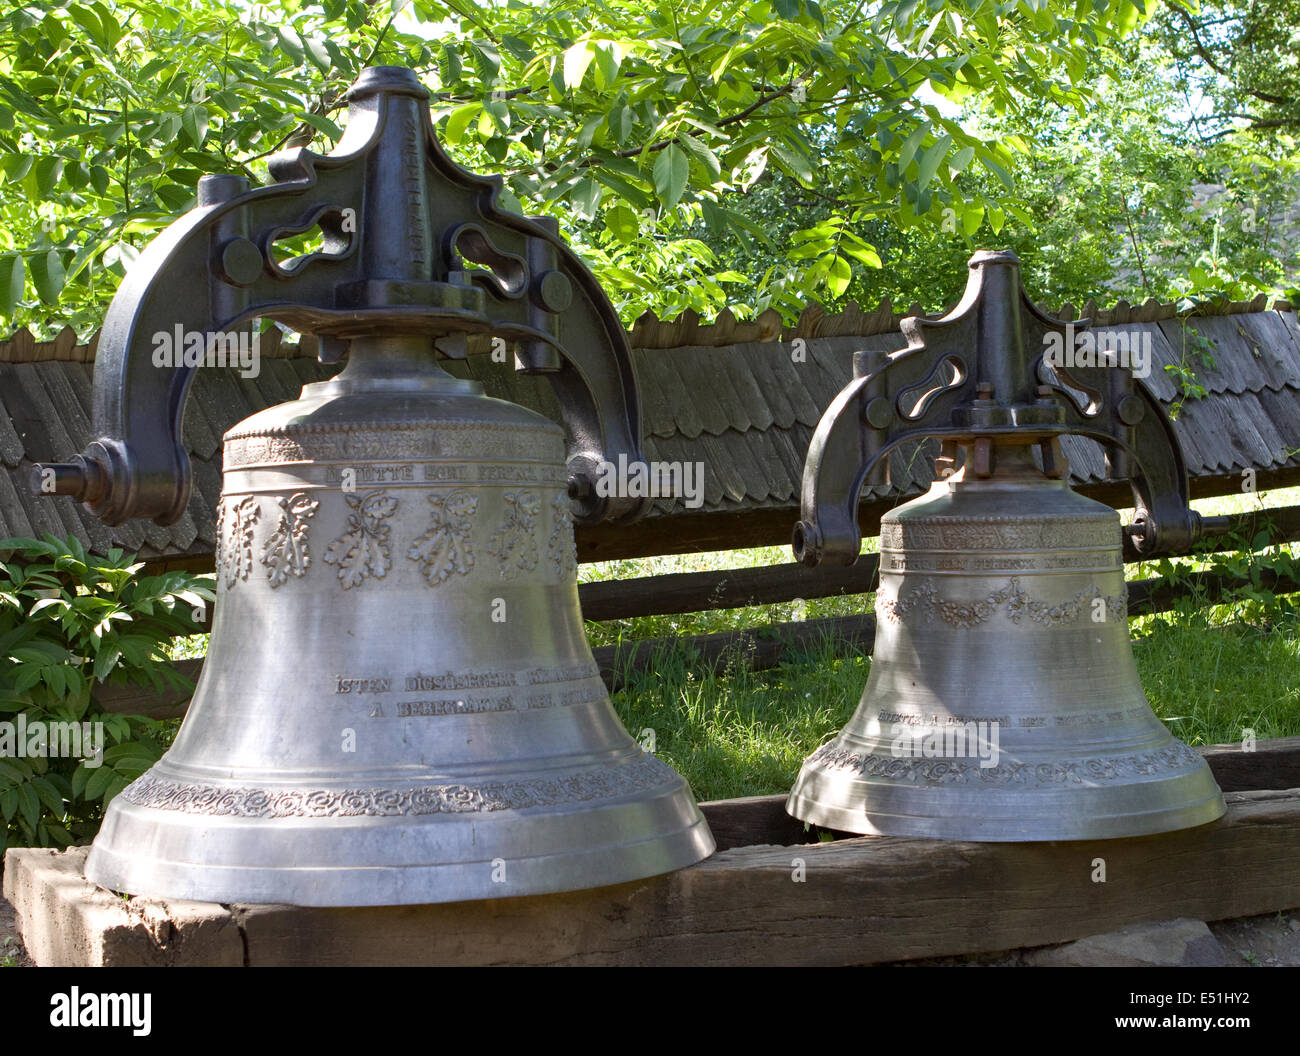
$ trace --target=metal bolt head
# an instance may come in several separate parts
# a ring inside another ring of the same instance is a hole
[[[568,278],[559,271],[545,271],[536,278],[533,287],[534,301],[547,312],[557,313],[567,310],[572,303],[573,295],[572,285]]]
[[[1141,422],[1145,415],[1145,407],[1142,400],[1134,394],[1127,394],[1118,402],[1117,413],[1121,421],[1128,426],[1135,426]]]
[[[875,429],[885,429],[894,421],[894,410],[891,401],[884,397],[876,397],[868,402],[863,415],[865,423]]]
[[[230,240],[223,245],[220,252],[220,264],[222,277],[227,283],[240,287],[249,286],[262,275],[265,263],[262,253],[255,244],[246,238],[237,237]]]

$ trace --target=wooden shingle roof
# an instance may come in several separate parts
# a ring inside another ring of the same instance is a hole
[[[726,315],[707,327],[690,314],[667,323],[643,317],[630,332],[642,399],[645,455],[654,460],[704,462],[704,508],[685,512],[662,500],[641,526],[619,526],[618,545],[601,544],[597,557],[662,551],[634,539],[668,514],[734,524],[735,516],[767,510],[774,524],[795,521],[805,452],[822,410],[850,378],[852,353],[865,349],[892,351],[903,347],[897,315],[887,304],[871,314],[852,309],[833,317],[811,306],[794,326],[782,328],[772,312],[743,324]],[[67,460],[89,441],[94,343],[80,347],[66,330],[53,342],[35,343],[22,331],[0,349],[0,536],[72,535],[96,551],[117,545],[148,559],[210,560],[220,483],[221,437],[226,430],[259,409],[296,398],[303,383],[325,379],[340,368],[315,362],[311,338],[298,347],[264,342],[260,376],[246,380],[230,369],[198,370],[187,406],[183,435],[192,455],[196,485],[185,517],[167,528],[140,521],[110,529],[68,498],[35,498],[27,490],[31,463]],[[1171,305],[1120,306],[1105,313],[1087,305],[1081,314],[1099,324],[1149,336],[1154,361],[1148,383],[1166,405],[1182,404],[1174,424],[1192,476],[1204,483],[1201,492],[1235,491],[1241,470],[1255,469],[1263,486],[1300,481],[1300,328],[1294,311],[1256,302],[1218,308],[1219,314],[1177,314]],[[489,395],[511,400],[558,419],[558,408],[545,380],[519,376],[472,348],[468,360],[443,364],[453,373],[482,380]],[[932,443],[893,452],[890,485],[869,490],[863,501],[895,499],[924,490],[932,480]],[[1102,485],[1106,478],[1101,449],[1090,440],[1065,439],[1075,485]],[[1189,368],[1205,396],[1184,397],[1176,374],[1165,367]],[[792,358],[795,339],[804,341],[805,361]],[[1056,315],[1079,315],[1068,305]]]

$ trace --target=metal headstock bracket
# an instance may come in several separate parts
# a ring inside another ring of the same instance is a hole
[[[988,478],[1001,450],[1037,446],[1045,476],[1061,479],[1069,472],[1060,444],[1061,435],[1078,434],[1101,442],[1106,447],[1108,471],[1113,478],[1130,478],[1138,513],[1126,530],[1137,553],[1176,552],[1189,548],[1203,532],[1202,518],[1190,508],[1188,478],[1181,450],[1165,411],[1145,384],[1122,366],[1068,366],[1048,356],[1047,349],[1062,349],[1090,324],[1085,320],[1069,323],[1044,315],[1029,299],[1021,283],[1019,258],[1010,251],[980,251],[971,258],[968,283],[961,301],[941,319],[907,318],[900,324],[909,346],[892,354],[860,352],[854,356],[854,377],[826,410],[811,441],[802,484],[802,518],[793,532],[794,557],[806,565],[855,563],[862,543],[856,510],[863,485],[886,483],[888,451],[907,441],[933,437],[941,439],[940,476],[954,468],[959,447],[966,451],[966,473]]]
[[[592,482],[601,462],[640,462],[640,415],[630,354],[620,321],[594,276],[560,237],[552,218],[516,216],[497,205],[501,179],[480,177],[453,163],[434,136],[425,89],[405,67],[365,69],[349,92],[346,133],[329,156],[297,148],[270,159],[272,184],[252,190],[241,176],[211,175],[200,179],[197,206],[174,222],[146,248],[119,288],[102,327],[96,364],[92,443],[69,463],[35,467],[48,492],[73,496],[109,524],[142,517],[167,525],[182,515],[190,495],[191,469],[181,438],[182,416],[194,366],[155,366],[151,336],[179,326],[190,332],[232,331],[254,319],[270,319],[319,337],[322,361],[350,357],[344,376],[391,374],[395,390],[434,374],[446,377],[435,356],[464,357],[467,334],[492,334],[514,344],[517,370],[547,376],[557,395],[567,433],[567,462],[575,520],[586,523],[639,516],[649,500],[597,495]],[[275,242],[318,226],[323,234],[320,251],[287,262],[277,259]]]

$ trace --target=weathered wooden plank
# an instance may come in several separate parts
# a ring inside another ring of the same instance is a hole
[[[668,516],[651,517],[634,524],[603,524],[579,527],[576,532],[579,561],[590,562],[727,550],[773,545],[787,546],[799,514],[797,502],[789,505],[703,512],[680,511]],[[1191,478],[1192,498],[1204,498],[1241,493],[1242,477],[1238,471]],[[1085,484],[1075,489],[1081,494],[1121,509],[1134,505],[1128,483]],[[880,517],[904,500],[897,495],[863,502],[859,507],[859,523],[865,538],[878,534]],[[1294,465],[1256,473],[1256,484],[1259,491],[1300,485],[1300,467]],[[706,472],[706,492],[712,478]]]
[[[794,564],[757,568],[670,574],[580,585],[579,592],[585,619],[599,621],[659,614],[696,612],[784,602],[797,598],[810,599],[874,591],[879,558],[866,553],[850,568],[824,566],[810,569]],[[1275,542],[1300,540],[1300,505],[1260,510],[1229,516],[1224,531],[1249,541],[1266,528]],[[1204,587],[1218,597],[1229,587],[1242,585],[1235,581],[1206,578]],[[1127,554],[1128,560],[1137,560],[1138,554]]]
[[[98,684],[92,687],[92,700],[105,711],[118,714],[143,714],[155,719],[181,718],[187,709],[191,693],[187,690],[167,689],[158,693],[133,686]],[[174,671],[193,681],[197,681],[203,663],[202,659],[173,661],[171,667]]]
[[[795,598],[817,598],[874,591],[877,578],[878,555],[864,553],[852,567],[820,566],[812,569],[795,563],[757,568],[670,574],[642,578],[581,584],[578,591],[585,620],[599,621],[658,614],[697,612],[790,601]]]
[[[865,555],[854,568],[806,570],[798,566],[673,575],[618,582],[580,585],[580,600],[589,619],[613,619],[617,613],[666,613],[735,607],[748,603],[768,603],[871,591],[877,556]],[[771,624],[759,627],[680,638],[651,639],[594,649],[593,654],[607,685],[616,689],[628,675],[649,669],[666,649],[686,647],[696,652],[698,664],[710,664],[743,652],[747,666],[760,671],[777,665],[791,649],[819,647],[826,639],[869,653],[874,643],[875,620],[870,612],[855,615]],[[1234,589],[1255,583],[1249,579],[1204,573],[1187,582],[1155,578],[1128,582],[1130,616],[1170,610],[1181,598],[1193,597],[1207,604],[1217,602]],[[183,695],[172,692],[159,696],[150,691],[123,687],[99,687],[94,696],[108,711],[164,718],[183,714]],[[1262,570],[1257,585],[1278,593],[1300,593],[1300,582],[1271,570]],[[188,677],[196,680],[201,660],[190,660],[175,665]],[[668,581],[664,600],[660,604],[653,591],[656,581]],[[645,583],[646,590],[628,590],[629,584]]]
[[[727,800],[706,801],[699,805],[709,825],[719,851],[754,845],[793,845],[817,841],[819,830],[794,818],[785,811],[786,795],[777,795],[745,797]]]
[[[1209,921],[1277,912],[1300,906],[1300,789],[1229,794],[1226,817],[1208,825],[1152,837],[1052,843],[972,843],[873,836],[784,846],[742,846],[675,873],[615,886],[562,894],[419,906],[334,909],[188,903],[171,908],[152,899],[113,900],[80,878],[84,848],[59,855],[33,849],[13,849],[6,859],[5,889],[17,907],[22,933],[44,937],[29,944],[60,963],[81,964],[86,951],[112,949],[116,964],[160,963],[159,944],[144,927],[139,942],[129,942],[131,926],[183,913],[183,931],[194,939],[171,945],[166,963],[199,965],[231,954],[228,945],[200,939],[236,923],[248,966],[373,965],[854,965],[987,952],[1064,942],[1136,923],[1184,917]],[[92,940],[107,926],[118,930],[112,947]],[[72,931],[88,941],[59,943],[59,932]],[[1099,861],[1105,865],[1105,882],[1097,882]]]
[[[1000,950],[1067,941],[1139,922],[1185,917],[1214,920],[1272,912],[1300,905],[1300,791],[1234,794],[1226,818],[1211,825],[1156,837],[1054,844],[977,844],[890,838],[863,838],[790,847],[743,847],[720,853],[694,867],[647,881],[558,896],[371,911],[308,910],[283,907],[232,907],[247,942],[249,964],[315,964],[852,965]],[[1106,883],[1093,882],[1097,858],[1106,861]]]
[[[1241,744],[1205,746],[1199,749],[1208,761],[1219,785],[1225,792],[1300,788],[1300,736],[1259,741],[1248,750]]]

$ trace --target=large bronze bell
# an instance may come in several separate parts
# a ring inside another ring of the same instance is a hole
[[[683,779],[630,737],[614,713],[584,634],[576,587],[573,521],[638,516],[644,500],[597,494],[593,479],[608,458],[641,459],[636,389],[622,328],[599,286],[550,226],[497,208],[496,185],[455,167],[434,139],[424,90],[406,69],[367,69],[351,91],[347,135],[330,157],[299,150],[274,162],[275,185],[254,190],[223,177],[205,182],[198,206],[152,243],[110,307],[96,364],[97,441],[72,463],[50,468],[59,485],[112,522],[136,515],[172,520],[186,507],[189,465],[179,438],[181,405],[192,368],[158,369],[150,335],[172,330],[229,332],[251,317],[274,318],[320,336],[326,356],[348,349],[348,365],[334,380],[305,386],[300,399],[255,414],[226,433],[216,568],[218,598],[208,656],[188,715],[171,751],[113,801],[87,862],[87,878],[110,889],[175,899],[333,906],[423,903],[524,895],[612,884],[680,868],[710,855],[714,841]],[[466,335],[478,331],[516,343],[518,367],[554,381],[567,430],[438,367],[434,352],[464,356]],[[328,233],[321,253],[286,265],[274,259],[272,241],[316,222]]]
[[[797,558],[852,563],[858,553],[857,497],[866,479],[877,481],[891,447],[929,435],[944,439],[939,478],[929,492],[882,517],[874,657],[860,705],[845,728],[806,760],[786,804],[792,816],[836,830],[982,841],[1067,840],[1135,836],[1208,823],[1224,813],[1224,802],[1206,763],[1159,722],[1143,694],[1128,638],[1120,519],[1113,509],[1071,492],[1059,440],[1062,433],[1080,433],[1109,445],[1112,476],[1136,467],[1137,519],[1131,533],[1138,551],[1181,550],[1201,531],[1199,517],[1187,508],[1187,482],[1180,451],[1162,409],[1125,363],[1075,365],[1058,338],[1083,331],[1040,314],[1020,287],[1018,260],[1011,253],[979,253],[962,302],[941,320],[905,320],[909,347],[886,358],[858,354],[854,379],[826,412],[811,445],[804,481],[803,518],[794,535]]]

